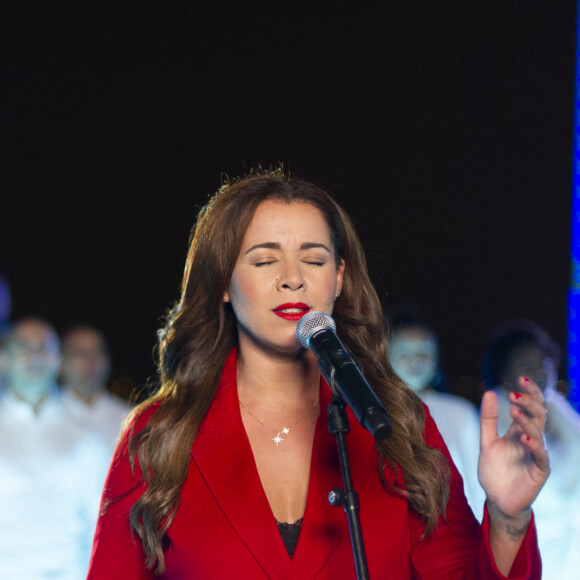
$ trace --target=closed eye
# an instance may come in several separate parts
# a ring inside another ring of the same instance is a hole
[[[277,261],[272,259],[270,260],[264,260],[259,262],[255,262],[254,265],[255,266],[257,267],[266,266],[276,262]]]

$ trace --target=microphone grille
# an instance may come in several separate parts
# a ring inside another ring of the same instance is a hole
[[[309,342],[313,335],[318,332],[324,330],[329,330],[334,333],[336,332],[336,324],[333,318],[329,315],[324,313],[312,311],[303,316],[299,321],[297,325],[296,334],[297,339],[303,347],[309,349]]]

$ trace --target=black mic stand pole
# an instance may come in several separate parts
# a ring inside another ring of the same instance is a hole
[[[350,427],[343,400],[336,390],[334,383],[334,373],[332,373],[330,384],[332,392],[332,400],[328,407],[327,413],[329,433],[336,437],[344,489],[333,489],[328,496],[329,503],[334,506],[342,505],[347,516],[348,524],[356,570],[357,580],[369,580],[369,577],[359,514],[360,506],[357,492],[353,490],[352,477],[345,436],[350,431]]]

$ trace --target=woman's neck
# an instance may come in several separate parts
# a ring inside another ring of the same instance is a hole
[[[315,357],[312,352],[302,350],[294,356],[273,355],[257,349],[247,348],[239,350],[238,356],[237,379],[240,398],[245,402],[259,402],[263,405],[268,404],[276,405],[282,401],[287,408],[300,407],[306,399],[310,401],[317,398],[320,384],[320,373],[317,366]]]

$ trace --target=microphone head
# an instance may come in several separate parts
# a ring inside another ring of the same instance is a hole
[[[297,339],[304,348],[309,349],[310,347],[310,340],[318,331],[328,330],[334,333],[336,332],[336,324],[333,318],[329,315],[321,312],[311,311],[304,315],[299,321],[297,325],[296,334]]]

